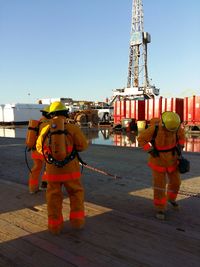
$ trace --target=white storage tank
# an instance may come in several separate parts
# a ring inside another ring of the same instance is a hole
[[[41,104],[22,104],[18,103],[16,104],[5,104],[3,111],[4,121],[4,123],[9,124],[27,124],[30,119],[34,119],[35,120],[39,119],[42,115],[40,111],[42,109],[47,105]]]
[[[4,120],[4,105],[2,105],[4,104],[0,105],[0,122],[3,122]]]

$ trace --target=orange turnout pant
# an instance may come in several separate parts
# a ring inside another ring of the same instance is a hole
[[[178,170],[174,170],[176,171],[170,173],[160,172],[154,170],[152,171],[153,177],[154,197],[154,205],[157,210],[164,211],[166,208],[168,199],[169,200],[176,200],[179,190],[181,183],[180,174]],[[168,177],[168,182],[167,180]]]
[[[39,179],[42,172],[45,166],[45,162],[43,157],[41,156],[36,152],[32,152],[33,168],[32,166],[31,171],[29,175],[29,192],[37,192],[39,189]],[[45,171],[42,177],[42,180],[45,181]]]
[[[63,199],[62,186],[64,186],[68,194],[70,201],[70,210],[69,219],[72,227],[78,229],[82,228],[85,222],[84,207],[84,190],[82,185],[80,179],[73,179],[75,180],[70,180],[63,182],[53,182],[49,181],[48,184],[46,194],[47,203],[48,217],[48,227],[49,231],[55,234],[59,234],[63,226],[63,220],[62,207]]]

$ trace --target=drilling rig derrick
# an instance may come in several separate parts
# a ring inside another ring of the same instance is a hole
[[[142,0],[133,0],[132,5],[132,14],[131,33],[129,53],[128,77],[127,82],[127,87],[122,89],[118,89],[114,90],[113,99],[118,97],[119,98],[140,99],[144,99],[153,98],[159,95],[159,89],[154,86],[150,84],[148,75],[147,60],[147,44],[151,42],[151,37],[149,33],[144,31],[144,20],[143,7]]]

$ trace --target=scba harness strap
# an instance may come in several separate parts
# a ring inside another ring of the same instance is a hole
[[[77,157],[79,161],[82,165],[87,165],[81,158],[78,152],[74,147],[71,153],[69,154],[71,155],[66,156],[64,160],[56,160],[50,152],[50,149],[49,152],[48,151],[47,155],[45,155],[44,150],[44,145],[46,138],[49,138],[49,146],[50,148],[51,140],[51,136],[55,134],[64,134],[66,135],[70,133],[65,129],[64,131],[62,130],[58,130],[52,133],[49,130],[43,141],[42,149],[43,155],[45,159],[45,161],[49,164],[54,164],[56,167],[61,168],[65,166],[67,164],[73,160]]]
[[[50,132],[50,136],[54,135],[55,134],[59,134],[57,135],[64,134],[66,135],[69,134],[67,130],[66,129],[64,130],[58,130],[51,133]]]
[[[37,132],[38,133],[39,128],[37,127],[30,127],[29,125],[28,130],[32,130]]]
[[[74,150],[69,154],[71,155],[67,156],[64,160],[57,160],[54,158],[53,157],[51,154],[48,154],[48,162],[49,164],[53,164],[57,167],[62,167],[69,163],[71,161],[76,157],[76,152],[77,154],[76,150]]]
[[[28,130],[32,130],[36,132],[38,136],[39,130],[39,128],[42,123],[42,121],[39,121],[38,125],[37,126],[37,127],[28,126]]]
[[[152,144],[153,149],[154,150],[150,152],[153,153],[154,157],[159,157],[159,153],[172,151],[172,152],[174,156],[175,152],[177,152],[179,156],[179,150],[177,149],[177,145],[171,148],[167,149],[160,150],[156,149],[155,145],[155,141],[158,131],[159,126],[157,125],[155,125],[155,128],[154,133],[152,139],[150,143]],[[178,141],[178,137],[176,132],[176,141]]]

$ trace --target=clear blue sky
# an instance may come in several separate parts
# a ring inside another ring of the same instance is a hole
[[[36,103],[39,98],[71,97],[75,100],[91,100],[104,101],[107,97],[111,97],[113,89],[126,86],[127,80],[129,45],[131,24],[132,0],[0,0],[0,104],[11,103],[23,103],[27,102]],[[148,47],[148,65],[149,75],[153,82],[160,90],[162,96],[169,97],[174,96],[178,97],[196,94],[200,95],[200,14],[200,0],[143,0],[144,14],[144,30],[150,33],[152,42]]]

